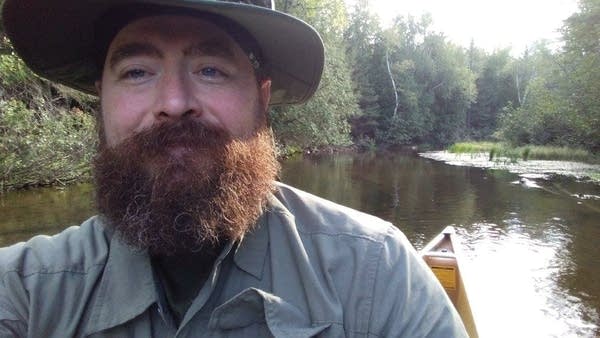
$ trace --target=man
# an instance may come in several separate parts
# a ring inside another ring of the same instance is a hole
[[[110,1],[90,0],[5,0],[2,20],[15,48],[28,65],[44,77],[100,96],[102,111],[99,117],[100,149],[94,165],[99,215],[54,237],[40,236],[0,251],[0,335],[38,337],[390,337],[464,337],[464,329],[446,295],[398,229],[383,221],[275,182],[278,166],[266,117],[269,104],[288,104],[306,101],[316,90],[323,66],[323,47],[317,32],[301,21],[274,10],[269,1],[238,2],[177,0]]]

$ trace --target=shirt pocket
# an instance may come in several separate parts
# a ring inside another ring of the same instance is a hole
[[[255,288],[250,288],[243,291],[214,310],[209,321],[209,328],[216,331],[221,337],[259,337],[270,336],[278,338],[305,338],[319,336],[330,327],[330,323],[321,323],[313,325],[308,317],[297,308],[277,296]]]

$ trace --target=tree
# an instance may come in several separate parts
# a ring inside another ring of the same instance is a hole
[[[372,73],[377,74],[378,81],[374,84],[379,96],[380,113],[377,141],[384,144],[401,144],[426,143],[442,145],[453,141],[464,133],[465,115],[475,93],[473,78],[467,66],[466,56],[461,49],[447,42],[442,34],[430,31],[431,18],[428,14],[418,19],[410,16],[396,18],[394,25],[383,32],[375,50],[374,60],[379,59],[380,68]]]
[[[381,109],[379,102],[379,96],[376,86],[379,63],[380,61],[375,53],[377,42],[381,33],[378,17],[371,12],[368,0],[357,0],[350,16],[348,27],[344,33],[344,40],[350,68],[354,92],[357,98],[360,112],[351,118],[353,138],[359,142],[366,140],[374,140],[377,128],[377,118]]]
[[[430,35],[424,42],[424,47],[431,50],[430,54],[435,63],[433,82],[429,85],[434,96],[433,109],[434,118],[431,139],[434,144],[445,145],[465,138],[467,114],[468,109],[475,97],[476,92],[473,73],[468,68],[466,55],[463,50],[445,41],[442,35]]]
[[[581,142],[588,148],[596,152],[600,151],[600,24],[600,0],[579,0],[579,12],[572,15],[566,20],[562,30],[564,43],[563,68],[566,75],[562,84],[564,88],[564,96],[568,101],[573,110],[576,127],[581,136]]]
[[[380,108],[378,116],[378,129],[376,135],[377,143],[390,145],[407,144],[420,141],[430,130],[430,117],[429,102],[423,102],[423,92],[427,84],[421,77],[422,73],[422,64],[419,59],[417,47],[426,29],[420,26],[428,25],[427,20],[417,22],[415,17],[396,17],[393,25],[381,33],[377,41],[372,64],[376,65],[371,72],[374,76],[373,83],[379,95],[378,104]]]
[[[467,127],[470,132],[470,137],[477,139],[484,139],[490,136],[497,129],[498,123],[498,118],[504,108],[518,101],[513,72],[512,61],[509,48],[493,52],[493,54],[484,56],[480,71],[476,75],[477,96],[467,115],[469,124]]]
[[[312,99],[303,105],[275,108],[271,115],[272,125],[280,143],[284,145],[302,148],[317,148],[330,145],[350,145],[350,126],[347,119],[358,113],[357,98],[353,91],[349,66],[343,39],[343,34],[347,24],[346,20],[347,16],[343,0],[336,0],[321,2],[316,0],[306,1],[299,1],[287,0],[277,7],[303,19],[317,29],[320,33],[325,45],[326,55],[324,72],[319,88]]]
[[[600,28],[597,23],[600,22],[600,3],[596,0],[580,0],[579,11],[566,20],[563,29],[563,39],[565,43],[562,53],[553,53],[542,43],[536,44],[529,54],[518,62],[520,71],[526,68],[530,69],[527,87],[523,91],[526,100],[521,100],[521,105],[508,108],[502,119],[500,134],[507,140],[516,144],[549,144],[563,146],[584,147],[597,153],[600,148],[600,77]]]

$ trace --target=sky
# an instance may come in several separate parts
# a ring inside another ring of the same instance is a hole
[[[500,48],[511,47],[513,54],[521,54],[527,46],[540,39],[546,39],[552,42],[558,43],[560,35],[557,31],[562,25],[562,21],[578,10],[577,0],[370,0],[370,6],[379,17],[384,25],[389,25],[394,17],[399,14],[405,16],[409,14],[418,18],[425,12],[431,13],[433,19],[432,30],[439,32],[443,32],[449,40],[461,46],[468,47],[472,38],[477,47],[482,48],[490,52]],[[354,0],[346,0],[349,5]]]

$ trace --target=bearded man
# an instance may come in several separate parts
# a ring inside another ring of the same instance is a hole
[[[136,1],[82,0],[4,0],[3,24],[17,52],[31,68],[44,77],[99,96],[102,110],[98,120],[100,144],[94,167],[99,215],[52,237],[40,236],[0,251],[0,335],[22,337],[392,337],[464,337],[464,328],[442,288],[397,228],[379,219],[329,202],[275,181],[279,168],[266,115],[270,104],[292,104],[306,101],[317,89],[323,66],[323,45],[317,33],[304,22],[274,10],[271,1],[140,0]]]

